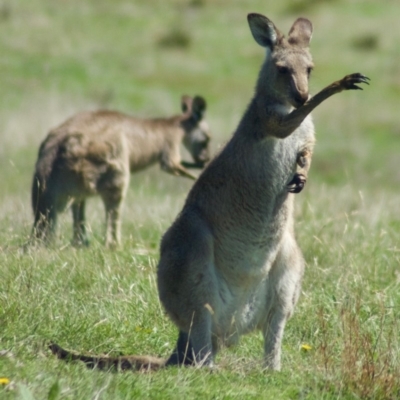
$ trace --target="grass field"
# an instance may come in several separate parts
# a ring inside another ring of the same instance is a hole
[[[216,399],[394,399],[400,398],[400,191],[400,110],[400,32],[398,28],[399,0],[300,0],[273,2],[257,0],[113,0],[1,0],[0,7],[0,164],[2,189],[0,193],[0,399],[72,399],[193,398]],[[229,139],[250,99],[264,52],[253,40],[246,22],[247,12],[258,12],[267,15],[286,33],[297,16],[308,16],[315,26],[311,47],[316,67],[310,84],[312,93],[347,74],[360,71],[371,78],[371,85],[362,92],[342,93],[324,103],[313,112],[318,138],[307,188],[297,197],[297,236],[307,262],[302,294],[294,316],[285,331],[281,372],[268,372],[262,369],[262,337],[257,333],[245,336],[237,347],[223,350],[218,357],[216,371],[172,368],[154,373],[108,373],[89,370],[79,363],[64,363],[55,359],[46,348],[50,339],[77,351],[92,353],[168,355],[174,345],[177,331],[164,313],[158,300],[155,277],[160,237],[178,213],[192,182],[169,176],[155,168],[133,175],[123,214],[123,246],[117,251],[107,251],[103,245],[103,207],[97,198],[89,202],[88,217],[91,233],[91,247],[79,250],[70,246],[72,218],[68,212],[60,220],[59,236],[54,247],[22,251],[31,231],[30,185],[38,147],[49,129],[80,109],[114,108],[140,116],[159,116],[178,113],[181,94],[202,94],[207,100],[214,152]]]

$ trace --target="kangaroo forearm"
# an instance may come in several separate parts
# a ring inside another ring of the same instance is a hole
[[[305,104],[292,112],[288,115],[288,119],[293,118],[296,122],[296,119],[300,123],[319,105],[324,101],[333,95],[340,92],[344,90],[340,85],[340,82],[335,82],[330,85],[326,87],[319,92],[308,100]]]
[[[308,115],[320,104],[328,98],[333,95],[343,90],[335,82],[322,90],[314,96],[309,99],[306,103],[298,108],[293,110],[291,113],[284,115],[279,118],[278,127],[275,131],[275,136],[282,139],[287,137],[293,133],[301,124]]]
[[[356,89],[361,90],[363,89],[356,84],[363,83],[369,84],[369,78],[359,73],[355,73],[346,76],[342,79],[331,84],[323,89],[311,98],[303,105],[295,109],[290,113],[282,116],[279,120],[279,128],[274,131],[274,136],[281,138],[284,138],[290,135],[296,129],[297,129],[304,120],[317,106],[330,97],[335,94],[345,90],[352,90]]]
[[[181,167],[177,169],[178,174],[182,176],[186,177],[190,179],[195,180],[197,179],[197,177],[189,172],[189,171],[182,167]]]
[[[176,164],[176,165],[171,166],[168,168],[166,168],[166,171],[176,176],[182,176],[195,180],[197,179],[195,175],[192,174],[182,166],[180,164]]]

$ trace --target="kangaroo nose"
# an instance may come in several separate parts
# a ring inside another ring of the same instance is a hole
[[[294,97],[296,102],[300,107],[302,105],[307,101],[308,97],[308,93],[302,92],[298,92]]]

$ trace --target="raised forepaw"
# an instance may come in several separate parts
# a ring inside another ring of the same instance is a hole
[[[303,189],[306,183],[306,178],[303,174],[297,173],[296,173],[293,178],[288,184],[287,188],[289,193],[300,193]]]
[[[341,86],[344,90],[363,90],[363,88],[357,85],[362,83],[369,84],[370,78],[360,73],[354,73],[344,77],[344,78],[339,81]]]

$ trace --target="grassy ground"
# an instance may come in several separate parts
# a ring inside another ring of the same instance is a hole
[[[399,187],[400,119],[397,105],[400,93],[400,32],[397,28],[400,5],[398,1],[302,0],[277,2],[210,0],[163,1],[91,0],[1,0],[0,5],[0,143],[1,192],[0,203],[0,398],[11,399],[252,398],[297,399],[395,399],[400,397],[399,297],[400,269],[400,200]],[[159,239],[180,209],[192,182],[168,176],[154,168],[133,176],[124,211],[122,248],[114,253],[103,248],[103,208],[96,198],[89,203],[88,218],[91,225],[91,248],[79,250],[70,247],[71,219],[68,212],[61,219],[59,240],[54,248],[24,252],[20,249],[29,237],[32,221],[29,196],[31,177],[39,144],[48,129],[78,110],[108,107],[143,116],[168,115],[179,111],[180,94],[203,94],[209,104],[208,118],[213,132],[214,150],[229,139],[251,95],[263,52],[251,37],[245,15],[252,11],[266,14],[286,33],[297,16],[308,16],[314,23],[312,50],[316,66],[311,85],[312,92],[348,73],[361,71],[373,79],[364,92],[344,93],[332,98],[314,112],[318,140],[308,186],[297,198],[297,234],[307,262],[303,291],[296,313],[285,330],[282,372],[272,373],[262,370],[262,339],[258,333],[244,337],[238,347],[223,350],[217,359],[218,369],[212,372],[194,369],[170,369],[151,374],[107,373],[87,370],[83,365],[58,362],[45,347],[50,339],[74,350],[97,353],[169,355],[177,333],[159,305],[155,282]],[[311,345],[311,350],[300,350],[303,344]],[[11,383],[1,384],[6,377]]]

